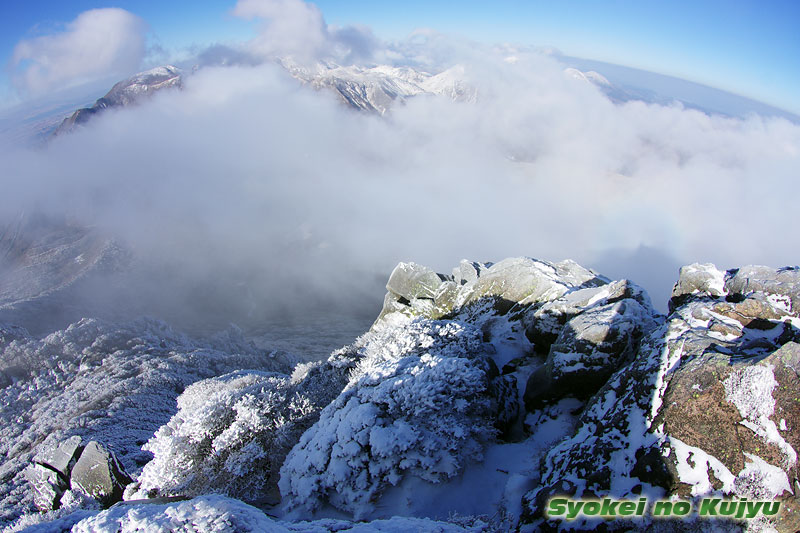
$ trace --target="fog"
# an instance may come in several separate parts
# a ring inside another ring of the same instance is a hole
[[[141,299],[142,308],[201,322],[209,317],[243,323],[285,317],[307,320],[314,310],[330,314],[375,316],[380,308],[384,282],[397,261],[416,261],[446,273],[463,258],[488,262],[519,255],[557,261],[568,257],[613,277],[627,277],[646,286],[662,311],[680,264],[714,261],[721,269],[755,263],[779,266],[797,263],[796,184],[800,167],[800,128],[783,119],[727,119],[680,107],[631,102],[615,106],[591,84],[568,76],[553,58],[533,52],[470,45],[433,34],[373,51],[372,56],[434,70],[461,64],[467,84],[477,89],[477,103],[454,102],[444,97],[414,97],[382,117],[348,109],[330,92],[304,87],[273,63],[204,68],[186,79],[183,91],[163,92],[139,107],[107,112],[72,134],[56,138],[44,149],[3,154],[0,164],[2,215],[40,211],[80,221],[124,244],[136,256],[137,273],[126,280],[130,293],[120,306]]]

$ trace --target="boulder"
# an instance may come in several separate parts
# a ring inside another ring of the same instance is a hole
[[[471,288],[465,299],[465,303],[474,302],[484,298],[493,298],[506,303],[510,307],[515,304],[523,305],[554,300],[573,288],[603,284],[607,281],[600,278],[593,272],[572,261],[553,263],[523,257],[521,258],[509,258],[492,265],[475,280],[466,286]]]
[[[482,273],[492,266],[493,263],[483,263],[471,261],[465,259],[460,262],[459,266],[454,268],[452,272],[454,281],[459,286],[469,283],[474,283]]]
[[[45,466],[35,463],[30,465],[23,471],[26,479],[34,489],[34,500],[36,507],[42,511],[49,511],[59,508],[61,496],[68,487],[65,481],[61,478],[57,472]]]
[[[442,277],[430,268],[422,266],[412,262],[408,263],[401,262],[395,268],[391,274],[386,286],[387,290],[402,298],[411,301],[418,298],[422,298],[433,299],[439,287],[443,280]]]
[[[25,477],[34,489],[34,501],[37,507],[43,511],[58,509],[61,503],[61,496],[69,487],[69,478],[71,470],[82,450],[81,437],[73,436],[56,446],[42,450],[33,458],[33,463],[24,470]]]
[[[431,317],[436,319],[445,317],[453,313],[456,307],[459,290],[459,285],[454,281],[444,281],[434,295],[433,310]]]
[[[755,266],[751,265],[731,271],[725,283],[725,287],[729,294],[741,297],[745,297],[755,292],[759,292],[769,296],[777,304],[783,307],[789,315],[797,317],[800,312],[800,268],[795,266],[776,269],[764,266]]]
[[[97,500],[106,507],[121,500],[125,486],[132,481],[113,454],[96,441],[90,441],[83,450],[72,470],[70,476],[70,483],[72,490],[79,490]]]
[[[539,354],[547,355],[551,345],[557,338],[567,321],[590,308],[604,305],[626,299],[633,299],[643,306],[652,309],[652,305],[646,292],[640,287],[627,280],[619,280],[610,283],[569,291],[562,296],[541,306],[533,306],[523,317],[527,337],[533,343],[536,350]]]
[[[678,280],[673,288],[669,304],[670,312],[690,298],[700,295],[705,295],[714,298],[718,298],[726,294],[725,281],[725,272],[720,271],[712,264],[708,263],[704,264],[695,263],[680,268]]]
[[[639,342],[643,335],[656,327],[655,312],[651,307],[644,307],[634,299],[624,299],[613,303],[591,308],[569,320],[551,347],[545,365],[532,375],[526,386],[525,401],[529,410],[540,405],[542,401],[548,401],[570,396],[587,399],[599,390],[613,373],[632,358],[638,348]]]
[[[66,480],[68,479],[72,468],[83,450],[81,437],[75,435],[62,442],[56,447],[40,451],[34,459],[35,462],[44,465],[57,472]]]
[[[393,313],[437,319],[452,315],[468,307],[488,303],[502,315],[514,308],[524,310],[532,305],[551,301],[567,293],[582,287],[593,287],[605,284],[608,280],[570,260],[554,263],[523,257],[506,259],[498,263],[481,263],[464,260],[454,269],[452,276],[438,274],[429,268],[412,263],[401,263],[394,269],[386,286],[388,291],[378,321]]]

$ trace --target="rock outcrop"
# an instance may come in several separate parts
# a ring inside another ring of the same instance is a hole
[[[798,529],[798,471],[796,450],[800,443],[797,421],[800,415],[798,351],[797,270],[750,267],[723,272],[710,265],[692,265],[682,268],[670,302],[672,312],[662,326],[652,331],[643,341],[634,359],[615,373],[586,406],[575,434],[558,445],[545,458],[540,486],[525,496],[526,520],[545,530],[559,528],[559,522],[545,522],[541,511],[550,496],[635,498],[639,496],[695,498],[712,495],[783,502],[781,514],[775,518],[762,517],[731,527],[770,528],[790,532]],[[570,523],[572,530],[595,529],[597,522],[585,519]],[[631,523],[606,522],[604,527],[623,530]]]

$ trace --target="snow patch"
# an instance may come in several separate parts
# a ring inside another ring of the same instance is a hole
[[[769,418],[774,414],[775,400],[772,395],[774,389],[778,384],[774,377],[773,367],[769,365],[750,365],[736,368],[723,383],[726,393],[726,399],[735,405],[741,415],[744,419],[740,423],[768,442],[775,444],[783,453],[785,457],[785,468],[789,469],[797,463],[797,453],[789,443],[781,436],[775,423]]]
[[[692,496],[710,494],[715,490],[709,478],[709,472],[713,472],[714,476],[723,483],[721,490],[726,493],[730,493],[734,488],[735,476],[716,458],[699,448],[688,445],[671,435],[668,439],[671,447],[675,452],[676,467],[680,481],[692,486]]]

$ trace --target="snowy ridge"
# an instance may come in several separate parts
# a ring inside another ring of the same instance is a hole
[[[455,101],[474,102],[477,97],[477,91],[466,83],[464,66],[456,66],[435,75],[415,70],[409,67],[394,67],[382,65],[372,67],[342,66],[331,63],[319,63],[312,68],[302,67],[288,59],[282,59],[277,62],[294,77],[316,89],[325,89],[335,91],[346,104],[356,109],[384,114],[396,103],[401,103],[409,98],[422,95],[433,95],[444,96]]]
[[[171,88],[181,88],[183,83],[183,73],[181,69],[170,65],[166,65],[139,73],[114,85],[106,95],[96,101],[93,106],[77,110],[63,121],[54,131],[53,135],[68,133],[77,125],[86,123],[90,118],[107,109],[112,108],[126,107],[140,102],[145,98],[156,92]]]

